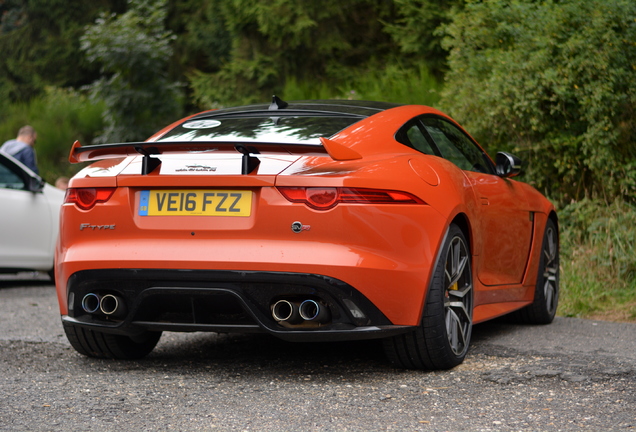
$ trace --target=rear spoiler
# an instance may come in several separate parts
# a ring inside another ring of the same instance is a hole
[[[122,157],[143,155],[142,168],[142,174],[147,175],[161,164],[161,160],[154,156],[172,153],[199,153],[236,151],[242,154],[242,174],[250,174],[259,166],[260,160],[255,155],[263,153],[315,156],[329,156],[333,159],[339,161],[359,159],[363,157],[359,153],[332,140],[320,137],[322,145],[267,143],[240,143],[188,141],[135,142],[82,146],[78,140],[74,142],[69,155],[69,162],[78,163],[104,159],[122,158]]]

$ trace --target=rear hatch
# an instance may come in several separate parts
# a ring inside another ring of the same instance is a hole
[[[121,192],[127,191],[129,204],[132,209],[134,223],[140,228],[152,229],[221,231],[225,230],[248,229],[252,227],[260,204],[263,200],[268,201],[267,194],[274,192],[276,176],[301,157],[297,155],[275,155],[259,157],[259,166],[256,171],[250,175],[242,175],[242,156],[229,153],[182,155],[161,155],[161,167],[146,176],[138,174],[142,164],[142,157],[133,162],[119,175],[118,185]]]

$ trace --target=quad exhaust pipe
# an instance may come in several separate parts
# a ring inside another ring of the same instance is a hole
[[[272,316],[278,323],[296,324],[300,324],[304,322],[313,322],[322,324],[329,321],[330,317],[328,308],[319,302],[314,300],[308,299],[301,302],[297,301],[292,301],[283,299],[276,302],[272,305]]]
[[[125,316],[126,312],[125,304],[121,298],[111,294],[109,294],[102,297],[100,305],[100,309],[105,315],[119,318]]]
[[[327,308],[322,305],[318,302],[313,300],[305,300],[300,304],[299,309],[299,314],[302,319],[306,321],[315,321],[321,323],[326,322],[329,318],[329,313]]]
[[[83,297],[81,305],[84,311],[90,314],[94,314],[100,312],[105,315],[115,318],[123,318],[126,314],[126,308],[122,298],[112,294],[108,294],[103,296],[93,293],[88,293]]]
[[[278,300],[272,307],[272,315],[275,320],[279,322],[286,322],[292,324],[299,324],[302,320],[301,316],[300,318],[298,303],[285,300]]]
[[[101,296],[94,293],[89,293],[84,296],[81,304],[84,311],[91,314],[96,313],[100,308]]]

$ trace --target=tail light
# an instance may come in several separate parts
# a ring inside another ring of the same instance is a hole
[[[116,188],[71,188],[66,190],[65,203],[75,204],[78,207],[83,210],[89,210],[95,206],[95,204],[105,202],[109,200],[113,194]]]
[[[343,187],[329,188],[307,187],[278,187],[278,189],[285,198],[291,202],[298,203],[303,203],[312,208],[318,210],[327,210],[332,208],[341,203],[356,204],[426,204],[421,199],[411,194],[406,192],[387,190],[359,188],[347,188]]]

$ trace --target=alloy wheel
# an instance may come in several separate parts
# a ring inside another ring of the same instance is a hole
[[[473,290],[470,260],[467,247],[462,238],[454,237],[448,250],[445,268],[445,282],[444,305],[445,322],[447,335],[451,349],[455,355],[459,356],[465,353],[468,347],[472,325],[472,312]]]
[[[558,272],[559,268],[558,257],[558,250],[556,233],[552,226],[549,226],[546,231],[544,243],[543,247],[544,263],[543,281],[544,281],[543,291],[547,312],[553,315],[558,303]]]

